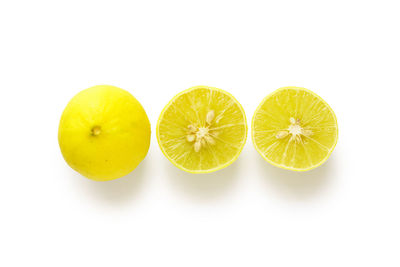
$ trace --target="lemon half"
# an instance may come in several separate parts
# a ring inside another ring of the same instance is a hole
[[[306,171],[317,167],[326,161],[334,149],[336,145],[338,137],[338,128],[336,116],[333,111],[323,99],[314,93],[307,89],[298,87],[285,87],[277,90],[265,98],[256,110],[252,120],[252,139],[256,149],[266,161],[278,167],[295,171]]]
[[[225,91],[216,88],[204,86],[196,86],[182,92],[173,98],[162,111],[158,121],[156,131],[158,142],[163,153],[174,165],[183,170],[192,173],[209,173],[227,167],[237,159],[245,144],[247,135],[247,128],[246,117],[243,109],[239,102],[231,95]]]
[[[59,143],[62,154],[69,166],[86,177],[94,180],[103,181],[119,178],[131,172],[144,158],[148,152],[150,141],[150,123],[143,107],[129,92],[114,86],[100,85],[82,91],[72,98],[66,107],[60,120],[58,136]]]

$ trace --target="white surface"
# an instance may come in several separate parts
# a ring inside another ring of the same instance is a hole
[[[398,1],[319,1],[208,1],[6,1],[0,1],[0,119],[0,155],[1,159],[0,198],[0,266],[274,266],[399,266],[400,233],[399,126],[399,89],[400,54]],[[298,174],[278,169],[263,161],[253,147],[250,138],[237,162],[224,170],[208,175],[189,175],[175,168],[161,153],[154,134],[158,115],[169,99],[182,90],[200,84],[218,87],[230,91],[244,106],[249,124],[255,109],[264,96],[282,86],[294,85],[309,88],[324,98],[336,112],[340,132],[338,146],[327,163],[314,171]],[[57,145],[57,131],[60,115],[70,98],[79,91],[97,84],[112,84],[128,90],[144,105],[152,124],[151,148],[146,158],[130,176],[110,182],[100,183],[82,178],[65,164]]]

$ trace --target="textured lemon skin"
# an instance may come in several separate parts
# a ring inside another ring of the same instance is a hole
[[[247,139],[247,119],[243,108],[241,104],[237,101],[235,97],[228,92],[224,90],[218,88],[202,85],[198,85],[200,86],[195,86],[185,90],[179,93],[173,97],[163,109],[158,119],[156,127],[156,134],[158,143],[161,150],[165,157],[175,166],[181,170],[189,173],[196,174],[205,174],[214,172],[222,169],[227,167],[237,160],[243,149]],[[244,141],[241,145],[240,150],[234,156],[231,160],[223,164],[222,164],[215,168],[202,170],[194,170],[186,168],[177,163],[171,159],[165,150],[160,139],[160,123],[162,119],[165,112],[174,101],[180,96],[189,92],[201,88],[205,88],[221,92],[227,95],[233,99],[240,109],[244,117],[245,127],[245,132]]]
[[[98,181],[105,181],[119,178],[131,172],[145,157],[149,149],[151,132],[149,120],[141,104],[128,92],[117,87],[106,85],[99,85],[84,90],[73,97],[67,105],[61,117],[58,134],[59,145],[64,158],[70,167],[87,178]]]
[[[302,172],[309,171],[316,168],[320,166],[327,161],[337,144],[338,138],[336,138],[335,142],[331,148],[331,150],[327,153],[326,157],[317,164],[306,168],[294,168],[283,165],[278,164],[270,159],[264,155],[263,151],[261,151],[257,144],[255,140],[255,130],[254,132],[255,127],[254,125],[257,112],[258,112],[266,101],[268,99],[272,96],[279,92],[283,90],[290,89],[301,90],[306,91],[317,98],[322,102],[323,102],[333,115],[335,121],[336,127],[336,136],[338,136],[337,118],[333,110],[324,99],[323,99],[318,95],[312,91],[302,87],[289,86],[285,87],[282,87],[276,90],[265,97],[259,105],[254,113],[252,118],[251,131],[252,141],[254,146],[257,151],[266,161],[274,166],[284,169],[297,172]]]

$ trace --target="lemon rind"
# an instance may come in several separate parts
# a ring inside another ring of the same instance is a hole
[[[157,122],[156,129],[156,135],[159,146],[162,152],[167,159],[175,166],[180,169],[189,173],[196,174],[204,174],[214,172],[222,169],[227,167],[236,161],[243,149],[246,143],[247,139],[247,134],[248,130],[246,114],[241,104],[233,95],[226,91],[218,88],[208,86],[198,85],[200,86],[195,86],[187,89],[179,93],[172,98],[163,109],[160,114]],[[168,107],[180,96],[194,90],[201,89],[207,89],[221,92],[229,96],[239,107],[242,112],[244,121],[245,130],[245,134],[240,148],[233,158],[229,161],[216,167],[211,169],[201,170],[193,170],[185,168],[178,164],[168,156],[162,145],[161,145],[159,129],[160,121]]]
[[[292,171],[301,172],[309,171],[318,167],[325,163],[328,159],[337,145],[339,133],[338,128],[337,118],[333,110],[325,100],[315,93],[307,88],[291,86],[285,86],[287,87],[282,87],[274,91],[266,96],[261,102],[256,109],[252,117],[251,130],[252,143],[257,151],[263,158],[265,160],[273,166]],[[258,147],[255,140],[254,133],[255,135],[254,126],[255,116],[264,103],[268,99],[275,94],[279,92],[287,89],[302,90],[307,92],[311,94],[317,98],[325,104],[333,115],[335,120],[336,128],[336,139],[334,144],[333,144],[326,157],[315,165],[305,168],[295,168],[280,164],[278,164],[267,158],[264,154]]]

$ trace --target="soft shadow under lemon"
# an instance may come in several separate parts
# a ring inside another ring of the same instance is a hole
[[[127,202],[138,196],[141,193],[145,179],[146,166],[147,164],[145,159],[138,166],[138,167],[129,174],[123,177],[113,180],[101,182],[85,179],[80,179],[80,182],[78,186],[84,187],[85,191],[86,191],[92,196],[103,201],[113,203],[123,202]]]
[[[191,174],[179,169],[169,162],[165,160],[165,167],[167,175],[174,189],[178,190],[188,197],[191,198],[204,200],[206,201],[215,199],[226,195],[234,189],[234,185],[238,178],[238,169],[240,162],[240,158],[231,165],[221,170],[205,174]]]
[[[319,195],[323,192],[335,177],[335,160],[333,155],[322,165],[312,170],[304,172],[296,172],[283,169],[274,166],[265,161],[260,155],[257,160],[257,164],[259,171],[264,173],[262,177],[267,186],[271,187],[280,194],[288,198],[305,199]]]

